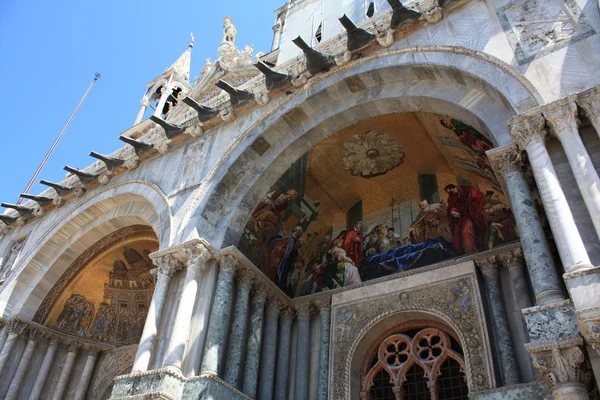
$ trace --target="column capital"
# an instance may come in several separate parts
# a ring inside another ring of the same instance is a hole
[[[221,257],[219,262],[220,266],[220,273],[230,274],[233,275],[236,269],[239,262],[239,260],[234,256],[230,254],[226,254]]]
[[[237,281],[238,289],[241,288],[251,289],[254,282],[254,274],[247,270],[242,269],[238,271],[237,276]]]
[[[516,265],[520,266],[524,266],[524,260],[522,250],[518,248],[508,252],[501,253],[496,255],[496,259],[501,267],[504,267],[508,269]]]
[[[498,264],[494,255],[490,257],[478,259],[475,259],[475,264],[481,271],[484,277],[497,277],[498,273]]]
[[[600,116],[600,85],[594,88],[583,93],[575,100],[578,106],[582,108],[585,113],[587,118],[591,120],[592,119]]]
[[[187,258],[187,263],[188,267],[196,267],[202,270],[206,267],[206,264],[208,261],[213,256],[207,246],[202,243],[198,243],[188,247],[184,248]]]
[[[295,314],[296,314],[294,309],[290,307],[285,307],[281,312],[281,318],[284,320],[288,320],[290,321],[294,319]]]
[[[544,141],[546,137],[545,125],[546,121],[542,115],[529,116],[528,115],[514,117],[509,126],[512,138],[520,150],[525,150],[528,144],[533,141]]]
[[[536,344],[529,343],[524,346],[531,355],[534,367],[540,371],[547,382],[553,390],[566,384],[579,384],[582,380],[581,365],[585,359],[584,354],[580,347],[583,345],[583,340],[580,336],[575,336],[564,339]]]
[[[16,319],[11,319],[8,325],[8,331],[9,333],[13,333],[19,335],[23,334],[28,326],[26,322]]]
[[[303,302],[301,303],[295,304],[295,308],[297,313],[298,318],[304,318],[309,317],[312,311],[312,307],[310,303],[311,302]]]
[[[567,103],[558,102],[543,112],[547,124],[550,128],[553,135],[560,139],[567,138],[575,130],[576,132],[578,125],[578,113],[576,104],[572,101]]]
[[[183,269],[183,263],[171,253],[167,253],[157,258],[152,258],[153,262],[157,267],[157,274],[163,274],[172,277],[175,272]]]
[[[521,158],[519,150],[513,145],[495,148],[486,152],[487,157],[491,163],[493,168],[497,175],[504,176],[512,172],[521,172]]]
[[[75,352],[81,347],[82,347],[80,343],[72,341],[73,342],[68,343],[68,353]]]
[[[269,293],[269,297],[267,301],[267,312],[274,312],[279,313],[284,306],[281,300],[275,295],[271,293]]]
[[[261,283],[258,283],[253,286],[252,293],[252,302],[265,303],[267,299],[268,290],[267,292]]]
[[[29,340],[32,340],[37,342],[41,341],[45,336],[46,338],[46,332],[33,328],[29,330]]]
[[[600,307],[577,312],[576,315],[580,330],[586,342],[600,354]]]
[[[314,306],[318,309],[320,313],[329,312],[331,311],[331,300],[332,299],[328,298],[327,299],[323,299],[317,300],[313,302]]]

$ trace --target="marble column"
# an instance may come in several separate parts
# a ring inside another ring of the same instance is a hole
[[[149,100],[145,95],[141,101],[140,104],[141,102],[140,108],[136,116],[136,118],[133,125],[136,125],[142,121],[144,115],[146,110],[149,105]]]
[[[1,350],[6,341],[8,334],[8,321],[7,321],[3,319],[0,322],[1,327],[0,330],[0,348]]]
[[[258,398],[262,400],[272,400],[273,396],[273,390],[275,379],[275,371],[277,336],[279,314],[281,307],[281,303],[276,297],[272,297],[267,304],[266,315],[264,339],[262,348],[260,366],[260,378],[258,394]]]
[[[294,400],[308,400],[308,394],[309,373],[310,361],[310,329],[311,311],[309,302],[296,304],[298,327],[297,352],[297,356],[295,380],[295,391]]]
[[[508,270],[514,287],[514,291],[517,295],[517,300],[520,310],[534,306],[534,303],[530,295],[526,274],[525,267],[523,261],[523,255],[520,248],[509,253],[500,254],[495,258]]]
[[[58,341],[55,339],[51,339],[46,350],[46,352],[39,370],[33,385],[32,391],[29,396],[29,400],[37,400],[40,398],[41,392],[45,382],[54,358],[58,345]]]
[[[488,151],[487,154],[496,174],[503,178],[509,196],[514,217],[520,234],[519,236],[537,306],[545,305],[564,300],[558,270],[551,253],[550,247],[534,205],[534,201],[525,177],[520,167],[520,159],[517,149],[512,146],[507,146]]]
[[[579,336],[575,337],[570,337],[556,341],[536,344],[529,343],[525,346],[531,355],[534,367],[539,370],[552,390],[554,400],[589,400],[589,395],[586,387],[582,381],[582,365],[585,361],[585,357],[581,347],[583,344],[583,339]]]
[[[10,320],[8,327],[8,335],[5,343],[0,353],[0,376],[1,376],[8,361],[11,355],[13,349],[18,339],[18,336],[23,333],[27,325],[19,320]]]
[[[565,104],[558,104],[544,112],[544,116],[553,133],[560,141],[564,150],[583,199],[588,211],[598,237],[600,237],[600,178],[595,169],[591,159],[579,134],[577,121],[578,111],[575,103],[571,102]]]
[[[514,118],[510,126],[511,134],[521,149],[526,151],[528,156],[538,189],[550,224],[563,266],[566,272],[572,272],[592,268],[587,252],[577,228],[567,201],[559,182],[557,175],[545,146],[545,134],[544,129],[545,121],[542,116],[521,116]]]
[[[152,257],[153,261],[158,267],[156,270],[156,283],[152,299],[149,308],[143,331],[140,340],[132,372],[142,372],[147,371],[153,354],[156,350],[156,346],[158,331],[163,314],[163,309],[166,301],[169,285],[174,272],[182,268],[182,263],[171,254],[165,254],[157,258]]]
[[[595,129],[597,134],[600,136],[600,86],[598,86],[579,95],[579,96],[576,100],[577,105],[582,108],[586,116],[590,121]]]
[[[231,312],[230,308],[234,272],[238,262],[236,258],[230,255],[226,255],[222,257],[215,296],[209,325],[201,370],[204,373],[208,373],[218,375],[222,368],[224,344]]]
[[[74,364],[77,356],[78,350],[79,345],[74,343],[69,346],[67,355],[63,364],[59,377],[58,381],[55,388],[52,396],[52,400],[62,400],[65,391],[67,387],[72,370]]]
[[[281,26],[281,21],[278,19],[275,25],[272,27],[273,31],[273,35],[272,46],[271,51],[272,51],[276,50],[279,46],[282,24]]]
[[[172,329],[167,347],[166,358],[163,365],[165,367],[173,367],[181,370],[182,366],[183,358],[189,335],[191,322],[199,285],[199,280],[206,263],[211,257],[209,250],[204,244],[198,244],[184,249],[187,257],[187,268],[183,288]]]
[[[329,349],[330,341],[330,316],[331,312],[330,307],[330,298],[317,303],[321,318],[321,331],[320,340],[319,365],[318,400],[327,400],[328,398]]]
[[[227,360],[225,366],[224,380],[239,389],[240,384],[242,361],[242,357],[247,337],[246,332],[247,328],[249,297],[252,284],[252,275],[247,271],[239,271],[237,282],[237,293],[229,343],[228,348]]]
[[[278,341],[277,364],[277,373],[275,377],[275,381],[274,400],[287,400],[287,393],[289,370],[289,360],[291,348],[291,337],[292,323],[294,312],[291,308],[285,308],[281,314],[280,329]]]
[[[23,353],[20,358],[18,367],[13,376],[7,393],[5,396],[5,400],[12,400],[17,399],[18,394],[28,369],[36,347],[39,341],[43,339],[44,334],[42,332],[35,330],[31,330],[29,333],[29,339]]]
[[[498,265],[494,257],[476,260],[476,264],[482,272],[485,288],[488,294],[489,304],[491,311],[493,329],[495,334],[495,339],[497,351],[499,355],[499,361],[504,383],[504,385],[511,385],[519,383],[519,374],[516,360],[510,336],[506,313],[501,293]]]
[[[263,325],[263,321],[267,291],[262,285],[257,285],[252,296],[251,304],[250,325],[248,335],[246,357],[244,369],[243,390],[244,394],[252,398],[256,397],[258,382],[258,376],[260,356]]]
[[[88,352],[85,363],[77,388],[74,398],[74,400],[84,400],[87,391],[94,369],[98,355],[98,350],[93,348],[88,350]]]
[[[172,73],[169,77],[168,81],[166,80],[162,87],[161,96],[157,104],[153,115],[157,117],[162,118],[162,111],[169,96],[172,92],[171,82],[173,77]]]

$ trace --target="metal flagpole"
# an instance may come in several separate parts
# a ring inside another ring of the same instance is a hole
[[[93,80],[88,87],[86,91],[59,134],[50,148],[31,179],[23,192],[25,195],[29,191],[40,173],[60,140],[73,119],[77,113],[83,102],[91,90],[96,81],[102,76],[98,73],[96,73]],[[24,198],[19,198],[17,204],[21,204]]]

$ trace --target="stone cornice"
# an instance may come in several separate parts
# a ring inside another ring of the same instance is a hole
[[[535,353],[551,351],[555,349],[569,348],[570,347],[583,345],[583,338],[580,336],[572,336],[563,339],[547,341],[538,343],[529,343],[525,344],[525,348],[530,354]]]
[[[525,315],[532,314],[552,309],[560,307],[568,306],[572,306],[571,300],[567,299],[565,300],[564,300],[549,304],[540,306],[535,306],[531,307],[521,310],[522,314]]]

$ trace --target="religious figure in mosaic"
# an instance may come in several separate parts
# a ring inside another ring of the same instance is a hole
[[[448,204],[447,215],[448,221],[453,237],[453,244],[459,251],[465,254],[471,253],[486,249],[486,245],[485,240],[487,236],[488,227],[483,207],[486,201],[484,194],[474,187],[470,185],[465,185],[457,186],[453,184],[449,184],[444,189],[448,195]]]

